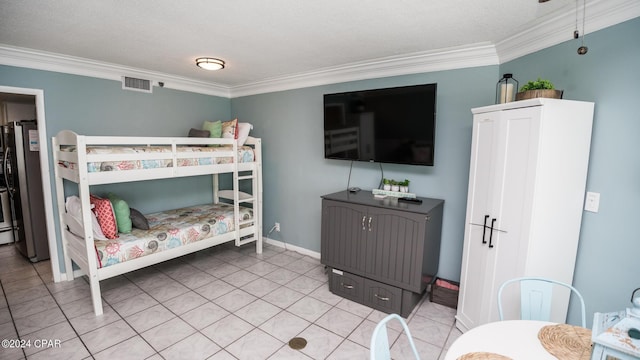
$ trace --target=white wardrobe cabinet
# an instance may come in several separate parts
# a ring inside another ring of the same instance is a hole
[[[467,206],[459,299],[455,325],[463,332],[482,324],[498,320],[497,290],[504,281],[518,276],[541,276],[572,284],[581,221],[590,148],[594,103],[539,98],[473,109],[473,130]],[[570,293],[555,292],[552,310],[552,321],[565,322]],[[503,296],[506,318],[519,318],[519,296],[517,286],[513,286]]]

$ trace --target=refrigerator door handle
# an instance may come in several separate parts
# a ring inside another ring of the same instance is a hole
[[[9,195],[13,198],[13,194],[14,190],[12,184],[9,183],[9,171],[10,167],[8,164],[9,158],[9,154],[11,150],[11,148],[7,146],[4,152],[2,168],[4,177],[5,184],[8,190]]]

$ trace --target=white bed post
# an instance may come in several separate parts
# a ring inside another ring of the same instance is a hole
[[[78,182],[79,196],[81,200],[86,256],[87,261],[86,268],[82,269],[89,278],[92,299],[95,315],[98,316],[103,314],[100,286],[99,282],[97,256],[94,244],[92,219],[91,214],[90,193],[89,184],[87,176],[88,172],[87,165],[86,139],[85,136],[77,136],[77,147],[78,164],[80,177]]]
[[[64,191],[64,183],[62,178],[59,174],[58,157],[58,153],[60,149],[59,143],[56,137],[52,137],[52,147],[54,159],[54,170],[55,178],[56,196],[58,208],[58,216],[61,227],[60,231],[61,235],[65,268],[65,279],[69,281],[74,279],[72,263],[68,248],[68,242],[66,229],[62,227],[66,224],[63,218],[66,211]]]
[[[263,247],[262,228],[262,199],[263,195],[262,178],[262,164],[261,143],[261,139],[257,138],[255,142],[254,154],[255,158],[254,179],[253,178],[254,190],[254,194],[253,196],[255,200],[254,205],[255,228],[256,246],[256,254],[262,254]]]

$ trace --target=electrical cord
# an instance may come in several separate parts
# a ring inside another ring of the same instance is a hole
[[[353,163],[353,159],[350,164],[350,166],[348,178],[347,189],[350,189],[350,180],[352,171]]]
[[[276,230],[277,227],[274,223],[274,225],[268,232],[266,236],[268,238],[272,232]],[[281,239],[280,241],[283,243],[285,251],[286,250],[288,250],[286,241],[285,241]]]
[[[382,163],[379,163],[380,168],[381,172],[381,176],[378,188],[380,189],[383,187],[384,173]],[[352,172],[353,164],[353,159],[350,164],[350,166],[348,178],[347,189],[350,189],[350,181]]]

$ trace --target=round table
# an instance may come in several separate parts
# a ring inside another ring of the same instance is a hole
[[[527,320],[511,320],[494,322],[478,326],[461,335],[450,347],[445,357],[445,360],[454,360],[465,354],[484,352],[502,355],[514,359],[535,359],[542,360],[546,359],[557,360],[557,358],[550,354],[543,346],[538,338],[539,331],[545,326],[556,324],[551,322]]]

